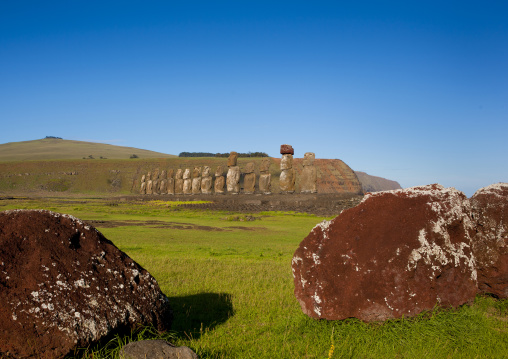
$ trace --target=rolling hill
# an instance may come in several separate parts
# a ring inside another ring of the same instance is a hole
[[[0,144],[0,195],[42,192],[104,194],[139,194],[140,177],[149,171],[168,169],[189,168],[211,166],[213,172],[218,165],[226,166],[227,158],[205,157],[180,157],[136,148],[53,138],[46,139]],[[317,170],[318,179],[317,183],[318,193],[349,193],[360,194],[366,191],[376,191],[400,188],[397,182],[387,180],[360,172],[355,172],[343,161],[336,159],[316,159],[314,164]],[[272,176],[272,192],[279,193],[280,158],[273,158],[270,172]],[[257,174],[262,158],[239,158],[238,163],[242,172],[248,162],[254,162]],[[294,167],[297,174],[296,187],[299,188],[299,178],[303,169],[302,158],[295,158]],[[131,157],[135,154],[136,158]]]
[[[106,158],[109,159],[129,159],[133,154],[140,158],[168,158],[177,156],[146,150],[129,147],[125,147],[107,144],[51,138],[43,138],[45,139],[0,144],[0,161],[27,161],[77,159],[90,158],[91,155],[94,159]]]

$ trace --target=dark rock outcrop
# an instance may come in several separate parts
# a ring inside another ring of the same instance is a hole
[[[508,298],[508,183],[499,183],[479,189],[470,199],[472,207],[473,217],[476,223],[477,233],[474,239],[473,245],[473,249],[477,264],[478,278],[478,287],[480,291],[492,294],[500,298]]]
[[[452,188],[445,188],[439,185],[429,185],[410,189],[368,194],[358,206],[344,211],[335,219],[318,224],[302,242],[294,255],[292,262],[296,296],[304,313],[314,318],[339,319],[355,317],[365,321],[374,321],[411,316],[433,308],[437,304],[447,307],[456,307],[472,300],[477,292],[477,275],[471,245],[474,229],[469,201],[463,193]]]
[[[41,210],[13,210],[0,213],[0,354],[23,358],[35,356],[39,358],[56,358],[67,354],[77,347],[85,347],[117,331],[130,329],[138,325],[152,324],[160,330],[169,329],[171,322],[171,310],[167,298],[160,290],[156,281],[152,276],[94,228],[72,216]]]

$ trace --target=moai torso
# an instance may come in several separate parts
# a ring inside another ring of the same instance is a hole
[[[240,187],[239,183],[240,179],[240,169],[237,165],[237,160],[238,156],[237,152],[231,151],[228,160],[228,171],[226,181],[226,185],[228,193],[234,194],[238,194],[240,191]]]
[[[195,167],[192,173],[192,194],[200,194],[201,192],[201,179],[202,181],[201,174],[201,167]]]
[[[224,193],[225,179],[223,174],[224,170],[223,166],[218,166],[215,173],[214,190],[215,194],[222,194]]]
[[[271,161],[269,158],[264,158],[261,163],[260,169],[259,184],[259,191],[265,194],[270,194],[271,188],[271,175],[269,172]]]
[[[248,194],[253,194],[255,191],[256,178],[255,169],[255,165],[253,162],[249,162],[246,166],[245,170],[244,183],[244,192]]]
[[[300,191],[303,193],[317,193],[317,171],[314,165],[315,154],[311,152],[307,152],[304,156],[303,165],[303,169],[300,180]]]
[[[183,171],[182,169],[178,169],[176,172],[175,177],[175,194],[183,194],[183,186],[184,182],[183,177]]]
[[[183,177],[183,193],[186,194],[191,194],[192,192],[192,182],[190,168],[189,170],[188,168],[184,170]]]
[[[201,193],[206,194],[211,194],[212,192],[212,178],[210,172],[211,170],[209,166],[204,166],[201,179]]]

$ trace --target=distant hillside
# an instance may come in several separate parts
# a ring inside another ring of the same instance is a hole
[[[219,164],[225,167],[224,175],[227,171],[227,158],[188,158],[170,157],[172,158],[145,159],[141,158],[137,159],[73,160],[15,161],[0,162],[0,195],[45,194],[58,192],[72,194],[106,195],[111,194],[139,194],[140,178],[149,171],[185,168],[193,168],[197,166],[210,166],[213,174]],[[316,159],[318,193],[345,193],[362,194],[362,187],[354,171],[341,160],[321,159]],[[280,158],[272,158],[272,164],[270,168],[272,187],[272,193],[279,193]],[[262,158],[238,158],[238,165],[243,173],[248,162],[255,162],[256,174],[259,175],[259,168]],[[299,177],[303,170],[302,159],[295,159],[294,166],[297,175],[296,184],[297,192],[300,188]],[[243,175],[239,184],[243,185]]]
[[[118,146],[107,144],[68,140],[53,138],[46,138],[44,139],[0,144],[0,161],[55,160],[61,160],[66,159],[70,160],[87,158],[91,160],[90,155],[96,160],[103,158],[112,159],[128,159],[135,154],[139,158],[168,158],[177,156],[152,151],[128,147]]]
[[[370,175],[364,172],[356,171],[355,172],[362,185],[363,192],[376,192],[381,191],[401,189],[402,188],[398,182],[380,177]]]

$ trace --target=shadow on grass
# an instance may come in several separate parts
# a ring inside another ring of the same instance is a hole
[[[227,321],[234,313],[231,296],[231,294],[225,293],[200,293],[200,294],[178,297],[169,297],[170,303],[173,310],[174,319],[170,330],[175,333],[177,337],[188,339],[192,338],[197,339],[204,333],[213,329],[218,325]]]

